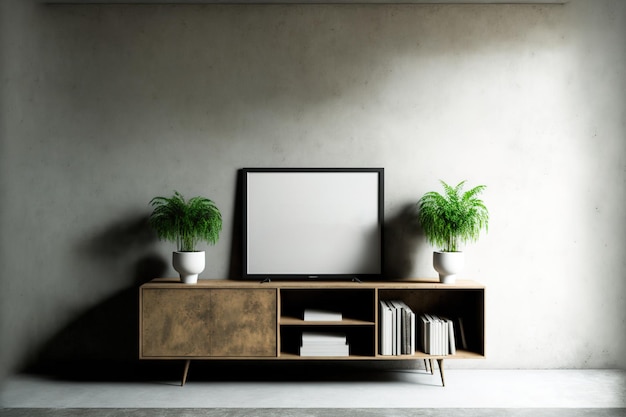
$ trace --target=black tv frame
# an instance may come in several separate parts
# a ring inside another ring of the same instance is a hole
[[[355,281],[378,280],[382,279],[384,263],[383,255],[384,207],[384,168],[242,168],[240,172],[242,181],[242,244],[242,279],[247,280],[269,281],[276,280],[316,280],[320,281],[329,280],[351,280]],[[377,208],[379,263],[377,272],[367,273],[317,273],[313,271],[309,273],[248,273],[248,266],[248,200],[248,173],[289,173],[373,173],[377,174],[378,197]]]

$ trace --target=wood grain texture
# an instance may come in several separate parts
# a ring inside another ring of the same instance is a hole
[[[229,289],[179,288],[142,288],[141,299],[141,317],[140,358],[169,358],[250,357],[275,357],[277,353],[277,321],[276,290],[271,288],[265,289]]]
[[[146,357],[166,357],[170,356],[175,357],[183,356],[187,357],[206,356],[211,355],[211,291],[206,289],[143,289],[141,311],[142,315],[141,326],[141,356]]]
[[[251,356],[271,357],[277,355],[277,342],[276,291],[272,289],[217,289],[212,291],[214,316],[212,336],[212,356],[236,357]]]

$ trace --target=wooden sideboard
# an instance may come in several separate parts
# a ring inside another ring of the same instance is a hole
[[[423,360],[432,373],[434,360],[438,363],[442,384],[445,385],[443,361],[449,359],[479,359],[485,356],[485,286],[473,281],[459,279],[456,284],[443,284],[430,280],[415,280],[368,282],[308,281],[286,281],[266,282],[227,280],[200,280],[194,285],[181,284],[178,279],[154,279],[141,286],[139,294],[139,310],[140,329],[139,358],[158,360],[185,360],[182,382],[184,386],[191,360],[233,359],[242,360]],[[381,355],[379,348],[380,327],[379,312],[379,300],[402,300],[417,314],[430,313],[462,319],[466,346],[452,355],[430,355],[418,350],[413,355]],[[299,353],[302,331],[338,331],[346,335],[350,346],[350,356],[301,357]],[[304,308],[324,309],[342,312],[342,321],[315,322],[302,320]]]

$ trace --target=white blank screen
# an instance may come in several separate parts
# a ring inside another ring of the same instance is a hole
[[[247,228],[247,273],[251,274],[340,275],[377,274],[381,272],[378,186],[379,172],[247,172],[246,202]]]

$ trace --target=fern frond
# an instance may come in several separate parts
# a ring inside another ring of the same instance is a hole
[[[222,226],[222,218],[219,210],[213,201],[203,197],[194,197],[187,201],[180,192],[174,191],[174,195],[170,198],[162,197],[154,197],[149,204],[154,208],[150,216],[149,223],[160,239],[175,242],[179,251],[195,251],[198,243],[202,240],[212,245],[218,241]]]
[[[440,182],[444,190],[444,195],[433,191],[425,193],[418,202],[418,219],[430,244],[439,247],[444,251],[452,252],[458,250],[460,242],[469,242],[478,240],[481,230],[488,230],[489,215],[486,207],[482,201],[476,197],[487,187],[481,184],[464,193],[463,188],[466,181],[461,182],[453,187],[441,180]]]

